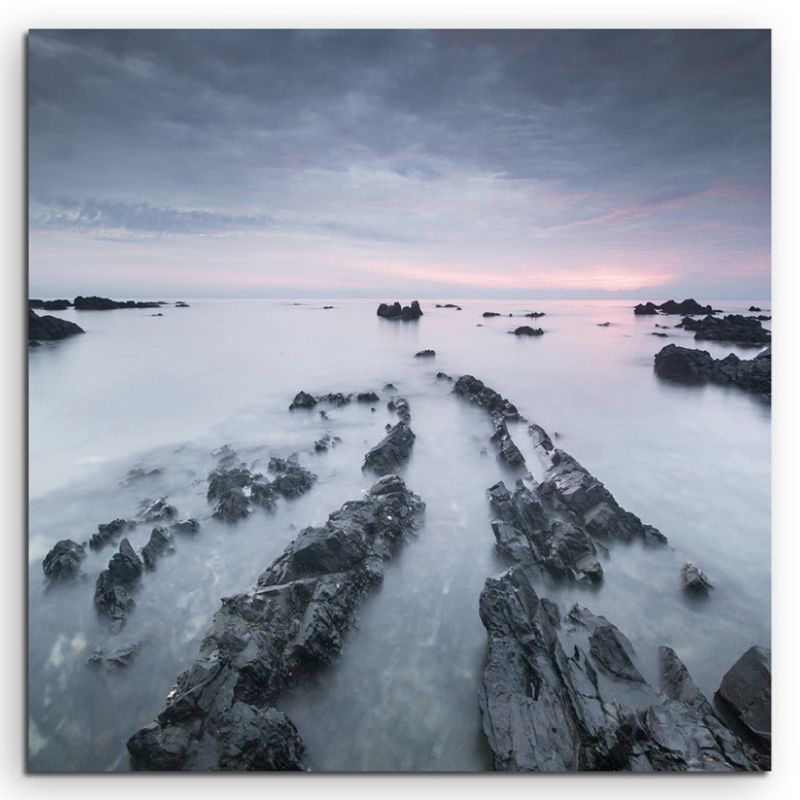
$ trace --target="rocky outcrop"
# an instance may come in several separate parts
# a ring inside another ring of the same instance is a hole
[[[142,501],[139,514],[146,522],[153,522],[168,521],[174,519],[178,514],[177,508],[166,501],[166,498],[162,497],[155,500],[146,499]]]
[[[85,332],[81,327],[70,321],[48,315],[42,316],[37,315],[31,307],[28,314],[28,340],[37,341],[51,341],[60,340],[76,334],[81,334]]]
[[[505,419],[499,413],[492,413],[492,421],[495,433],[489,438],[497,449],[498,459],[507,466],[513,469],[521,468],[525,466],[525,461],[521,452],[510,436]]]
[[[275,475],[271,484],[271,490],[286,498],[294,498],[310,490],[317,480],[317,476],[309,470],[299,465],[294,455],[286,459],[275,457],[271,458],[268,465],[268,470]]]
[[[128,539],[124,538],[120,544],[119,552],[112,556],[107,569],[100,573],[97,579],[94,598],[94,605],[98,612],[112,620],[112,630],[119,630],[124,624],[129,613],[135,605],[133,594],[140,580],[144,566],[142,561],[133,549]]]
[[[86,556],[85,546],[69,539],[58,541],[47,554],[42,563],[43,571],[47,580],[50,584],[69,581],[81,575],[81,565]]]
[[[190,306],[189,304],[183,301],[177,301],[174,305],[174,307],[179,308],[189,308]]]
[[[635,306],[634,310],[634,314],[639,315],[654,315],[660,313],[668,315],[709,315],[719,313],[721,311],[713,309],[710,305],[703,306],[691,298],[680,302],[673,300],[668,300],[661,304],[656,304],[649,302]]]
[[[107,672],[116,672],[131,665],[138,654],[140,647],[139,642],[132,642],[128,644],[109,651],[102,647],[95,648],[92,654],[87,660],[87,664],[91,666]]]
[[[637,304],[634,308],[634,315],[657,315],[659,312],[658,308],[653,302],[647,302],[643,304]]]
[[[194,537],[198,534],[200,526],[197,520],[193,518],[188,518],[186,519],[177,521],[171,524],[171,530],[176,534]]]
[[[163,555],[173,553],[174,551],[171,532],[165,528],[160,526],[153,529],[150,537],[148,541],[142,549],[141,556],[144,566],[147,570],[151,570],[155,569],[156,563]]]
[[[740,315],[728,315],[722,318],[708,316],[698,321],[688,317],[676,326],[695,333],[695,340],[725,341],[750,346],[762,346],[770,343],[771,334],[757,318]]]
[[[545,316],[545,312],[531,312],[523,314],[524,317],[529,318],[539,318]]]
[[[385,565],[399,545],[417,528],[424,506],[419,497],[408,490],[400,478],[394,475],[381,478],[361,500],[346,503],[321,527],[304,529],[286,551],[261,575],[252,591],[224,599],[194,665],[180,676],[164,710],[153,724],[137,732],[127,743],[134,770],[300,770],[304,744],[289,718],[273,706],[283,691],[300,677],[314,672],[337,657],[360,601],[381,581]]]
[[[402,420],[391,428],[385,437],[366,454],[362,470],[370,470],[379,475],[384,475],[392,472],[399,466],[405,463],[410,456],[416,436],[407,423]]]
[[[407,321],[411,321],[419,319],[423,314],[418,301],[414,300],[410,306],[402,306],[398,301],[391,304],[381,303],[377,310],[377,316],[387,319],[397,319]]]
[[[654,362],[655,372],[659,377],[676,382],[691,384],[715,383],[721,385],[733,385],[745,390],[771,397],[771,347],[751,359],[741,359],[733,353],[722,359],[715,359],[705,350],[686,348],[670,344],[656,354]]]
[[[759,750],[768,769],[771,749],[771,649],[755,646],[748,649],[724,676],[714,699],[724,717],[733,719],[735,723],[742,726]]]
[[[436,304],[435,306],[436,308],[453,309],[460,311],[463,309],[459,306],[451,303],[445,304]]]
[[[74,309],[84,311],[127,309],[137,308],[141,309],[152,308],[158,308],[166,303],[159,301],[117,301],[107,298],[95,296],[78,296],[73,300]]]
[[[522,419],[513,403],[502,397],[499,393],[487,386],[480,380],[471,375],[463,375],[455,383],[453,392],[470,402],[480,406],[490,413],[495,413],[508,420],[518,421]]]
[[[358,393],[356,397],[357,402],[362,403],[377,403],[380,399],[377,393],[371,391],[369,392]]]
[[[629,641],[612,623],[577,605],[563,618],[557,604],[537,595],[525,570],[518,565],[498,578],[488,579],[480,599],[480,615],[488,634],[488,654],[478,701],[494,769],[508,771],[566,772],[590,770],[615,771],[730,771],[758,769],[746,746],[708,711],[657,692],[645,680],[634,663],[634,651]]]
[[[89,547],[94,550],[98,550],[110,543],[115,544],[123,534],[126,531],[135,527],[137,523],[135,521],[118,518],[106,524],[99,524],[97,532],[91,536],[89,543]]]
[[[690,562],[686,562],[681,569],[681,577],[684,590],[691,593],[704,596],[708,594],[709,590],[714,588],[707,576],[697,566]]]
[[[310,409],[317,405],[317,401],[315,397],[302,390],[296,394],[292,402],[289,406],[289,410],[302,409]]]
[[[409,402],[404,398],[398,396],[387,402],[387,410],[396,413],[400,420],[409,425],[411,417]]]
[[[415,358],[432,358],[436,356],[435,350],[431,349],[427,349],[420,351],[415,354]]]
[[[46,300],[46,301],[39,299],[29,299],[28,303],[29,309],[54,310],[65,310],[71,307],[72,303],[66,299]]]
[[[499,312],[492,312],[488,311],[482,313],[482,317],[484,318],[488,318],[499,317],[503,315]]]
[[[529,326],[520,326],[515,329],[512,333],[517,336],[540,336],[544,334],[543,329],[539,328],[533,328]]]
[[[317,401],[326,403],[335,407],[342,407],[349,404],[352,398],[350,394],[346,395],[340,392],[328,393],[319,397]]]

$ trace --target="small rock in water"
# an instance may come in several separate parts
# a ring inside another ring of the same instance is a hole
[[[681,575],[684,589],[691,592],[701,594],[707,594],[710,589],[714,588],[712,584],[707,577],[698,567],[688,561],[682,568]]]
[[[317,404],[317,400],[311,395],[302,390],[297,393],[292,402],[289,406],[289,410],[302,409],[308,409],[312,408]]]
[[[86,557],[85,546],[69,539],[59,541],[48,553],[42,563],[44,573],[49,583],[63,582],[77,578],[81,572],[81,563]]]
[[[529,326],[521,326],[510,332],[517,336],[540,336],[544,334],[543,329],[539,328],[533,328]]]
[[[597,324],[598,327],[610,327],[611,323],[609,321],[605,321],[607,322]]]
[[[374,403],[379,401],[379,396],[374,392],[370,392],[357,393],[357,402],[364,403]]]
[[[431,358],[436,356],[436,351],[431,349],[427,349],[418,352],[415,354],[415,358]]]

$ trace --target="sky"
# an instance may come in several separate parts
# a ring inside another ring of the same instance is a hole
[[[728,30],[189,31],[31,31],[28,42],[29,278],[31,297],[58,297],[93,294],[121,297],[382,297],[386,299],[494,297],[769,298],[770,287],[770,31]]]

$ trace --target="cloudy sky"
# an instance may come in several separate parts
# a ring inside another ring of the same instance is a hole
[[[637,297],[765,298],[770,294],[770,37],[762,31],[514,31],[35,31],[29,37],[30,290],[33,296],[68,296],[83,292],[134,297],[164,296]]]

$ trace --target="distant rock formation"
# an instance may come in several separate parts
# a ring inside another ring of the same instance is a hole
[[[654,315],[660,313],[668,315],[695,315],[720,313],[720,310],[713,309],[710,305],[702,306],[692,298],[680,302],[673,300],[669,300],[659,305],[648,301],[643,304],[639,304],[634,307],[634,314],[639,315]]]
[[[398,319],[406,321],[411,321],[419,319],[423,314],[418,301],[414,299],[410,306],[402,306],[398,301],[391,304],[381,303],[377,310],[377,316],[387,319]]]
[[[76,310],[86,311],[91,310],[109,310],[131,308],[158,308],[166,303],[162,301],[117,301],[107,298],[96,296],[78,296],[74,299],[73,304]]]
[[[32,341],[51,341],[60,340],[73,335],[86,333],[81,327],[71,321],[48,315],[39,317],[31,307],[28,316],[28,339]]]
[[[748,317],[741,315],[728,315],[723,318],[716,318],[709,315],[699,321],[686,316],[676,327],[695,332],[695,339],[702,340],[724,341],[755,346],[768,344],[772,338],[769,330],[764,328],[760,320],[754,317]]]

